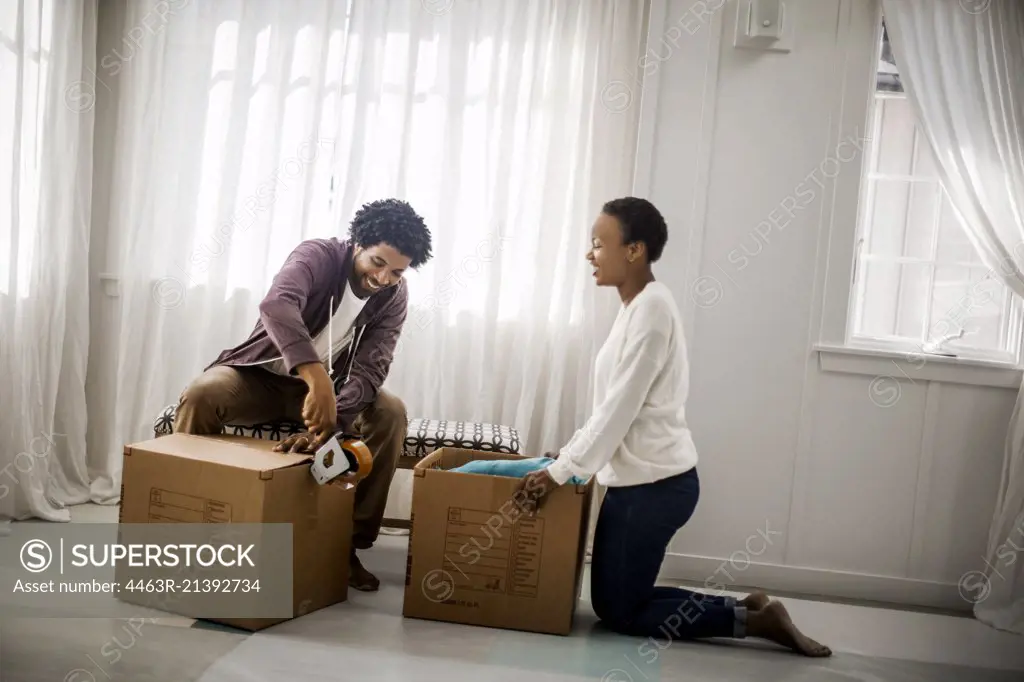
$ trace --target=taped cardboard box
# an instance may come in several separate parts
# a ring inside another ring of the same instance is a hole
[[[125,446],[119,522],[125,524],[211,523],[216,524],[292,524],[292,618],[347,600],[355,486],[348,483],[317,484],[310,472],[313,455],[273,453],[274,441],[228,435],[206,436],[174,434]],[[204,618],[247,630],[260,630],[291,618],[214,618]],[[201,618],[203,614],[178,612],[182,615]],[[122,601],[131,601],[132,595],[121,593]]]
[[[473,460],[518,459],[516,455],[443,447],[419,462],[413,470],[412,530],[410,536],[403,615],[408,617],[560,635],[570,634],[581,588],[592,485],[565,485],[549,495],[535,518],[522,515],[512,498],[520,479],[449,471]]]

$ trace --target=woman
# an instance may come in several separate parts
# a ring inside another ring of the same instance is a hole
[[[595,474],[599,483],[608,487],[596,527],[591,570],[591,591],[594,610],[605,624],[623,634],[661,639],[730,638],[756,637],[770,640],[809,657],[830,656],[832,650],[804,636],[794,625],[783,605],[758,592],[740,600],[654,585],[670,541],[692,516],[699,497],[696,450],[684,417],[688,387],[688,362],[680,315],[670,290],[655,279],[650,265],[660,258],[667,239],[667,225],[658,210],[647,200],[629,197],[607,202],[592,229],[592,246],[587,255],[598,286],[616,286],[623,304],[595,363],[595,406],[593,415],[560,452],[549,467],[530,473],[520,483],[515,496],[529,513],[535,513],[546,495],[573,477],[587,478]]]

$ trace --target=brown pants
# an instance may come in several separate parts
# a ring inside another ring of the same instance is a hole
[[[297,378],[282,376],[261,368],[216,366],[209,369],[192,382],[181,394],[175,417],[175,432],[203,435],[220,433],[225,424],[252,424],[284,419],[302,423],[301,411],[307,390],[305,383]],[[369,475],[358,483],[355,498],[353,544],[354,549],[369,549],[377,538],[384,516],[388,493],[402,451],[407,429],[407,414],[403,401],[381,389],[374,404],[364,410],[355,421],[355,426],[373,456],[373,466]]]

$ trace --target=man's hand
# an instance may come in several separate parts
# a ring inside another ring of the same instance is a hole
[[[274,452],[297,453],[307,453],[314,454],[331,436],[334,431],[322,431],[317,434],[307,433],[301,433],[293,435],[284,440],[274,447]]]
[[[531,516],[536,514],[547,495],[559,487],[544,468],[529,473],[522,478],[513,495],[513,501],[523,512]]]
[[[334,432],[337,421],[337,409],[333,383],[326,370],[320,362],[306,363],[298,367],[298,372],[307,385],[308,389],[303,407],[302,415],[305,425],[312,435],[319,436],[324,433],[329,434],[323,438],[323,442]]]

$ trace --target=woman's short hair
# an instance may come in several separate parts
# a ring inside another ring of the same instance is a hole
[[[649,262],[653,263],[661,257],[667,240],[667,225],[662,215],[652,203],[645,199],[634,197],[625,197],[606,202],[602,209],[603,213],[616,218],[622,227],[624,244],[641,242],[645,244]]]

